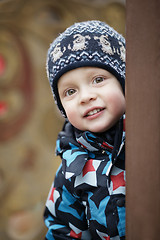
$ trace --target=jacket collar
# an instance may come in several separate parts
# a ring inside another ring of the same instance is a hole
[[[67,121],[65,123],[62,131],[59,133],[56,146],[56,154],[62,158],[62,169],[64,173],[66,178],[70,178],[72,176],[78,176],[82,171],[86,162],[90,159],[94,159],[106,152],[107,156],[112,154],[113,161],[115,161],[121,150],[124,144],[125,140],[125,133],[123,129],[123,122],[124,116],[115,127],[106,132],[102,134],[95,134],[88,131],[82,132],[75,128]]]

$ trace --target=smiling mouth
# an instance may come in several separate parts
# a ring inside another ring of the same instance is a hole
[[[92,110],[88,112],[85,116],[88,117],[86,116],[91,116],[96,114],[105,109],[103,108],[98,108],[93,110]]]

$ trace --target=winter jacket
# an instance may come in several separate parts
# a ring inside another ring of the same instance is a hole
[[[48,231],[45,239],[49,240],[72,239],[97,240],[101,239],[114,240],[120,240],[125,239],[125,148],[125,133],[123,128],[124,116],[115,127],[103,134],[96,134],[86,131],[87,132],[82,132],[74,128],[67,120],[63,129],[58,136],[56,152],[62,159],[62,163],[57,172],[46,203],[45,214],[44,212],[45,223],[48,228]]]

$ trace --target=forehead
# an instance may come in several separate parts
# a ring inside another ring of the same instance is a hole
[[[111,73],[104,69],[96,67],[79,67],[81,68],[77,68],[69,71],[64,74],[59,78],[58,83],[58,88],[65,85],[70,83],[74,81],[78,81],[81,77],[86,78],[91,78],[97,75],[111,75]]]

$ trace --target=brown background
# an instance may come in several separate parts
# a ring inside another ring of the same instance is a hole
[[[159,239],[160,219],[160,126],[159,128],[160,120],[160,16],[160,0],[147,0],[143,1],[133,0],[128,0],[126,11],[127,12],[126,23],[127,32],[126,35],[127,62],[126,77],[126,100],[127,104],[126,113],[126,172],[127,184],[126,207],[126,232],[127,240],[155,240]]]
[[[79,21],[96,19],[105,21],[125,36],[125,1],[89,0],[14,0],[6,0],[0,1],[0,240],[38,240],[43,239],[46,231],[43,221],[43,214],[44,206],[50,186],[52,182],[57,168],[60,162],[54,155],[55,143],[58,131],[60,130],[63,123],[63,119],[54,105],[53,99],[45,71],[45,65],[47,50],[49,45],[56,36],[67,27],[74,23]]]

